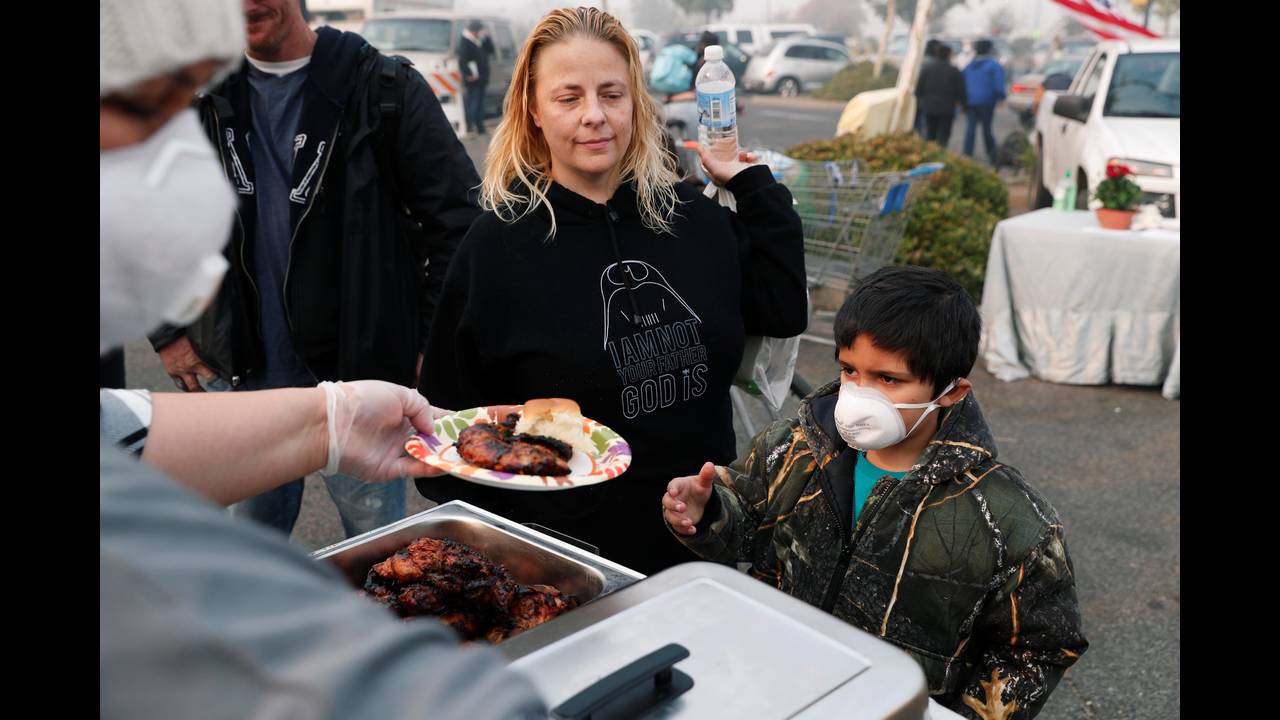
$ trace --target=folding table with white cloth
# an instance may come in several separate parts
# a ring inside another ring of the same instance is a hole
[[[990,373],[1003,382],[1032,376],[1054,383],[1160,385],[1163,397],[1172,400],[1180,397],[1180,232],[1162,229],[1116,231],[1100,228],[1092,212],[1044,209],[1007,219],[997,224],[989,254],[982,301],[983,333],[980,355]]]

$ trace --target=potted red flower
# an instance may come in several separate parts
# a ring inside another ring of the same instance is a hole
[[[1125,229],[1129,228],[1142,193],[1140,187],[1127,177],[1135,173],[1128,166],[1115,162],[1110,162],[1106,169],[1107,178],[1099,183],[1092,197],[1101,202],[1104,207],[1094,210],[1101,227],[1112,229]]]

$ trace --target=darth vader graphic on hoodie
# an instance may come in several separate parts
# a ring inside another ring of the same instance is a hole
[[[603,319],[603,345],[622,381],[621,401],[623,415],[630,419],[704,395],[707,386],[708,354],[700,334],[702,320],[656,266],[640,260],[626,260],[608,265],[600,275],[600,285]]]

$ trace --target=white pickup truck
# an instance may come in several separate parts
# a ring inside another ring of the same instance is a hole
[[[1046,91],[1039,107],[1032,139],[1037,151],[1036,169],[1033,175],[1036,208],[1052,205],[1052,190],[1069,170],[1077,187],[1076,208],[1089,210],[1091,189],[1104,177],[1107,165],[1113,160],[1128,165],[1136,174],[1133,178],[1143,191],[1140,204],[1155,204],[1166,218],[1180,218],[1180,40],[1106,41],[1095,46],[1065,93]]]

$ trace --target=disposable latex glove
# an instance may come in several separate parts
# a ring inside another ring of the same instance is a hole
[[[404,476],[434,476],[442,473],[407,455],[403,443],[415,430],[428,434],[433,434],[433,412],[430,403],[417,391],[403,386],[377,380],[362,380],[349,382],[323,382],[319,385],[326,392],[326,409],[328,432],[328,461],[321,473],[328,476],[340,473],[353,476],[368,482],[383,482]]]

